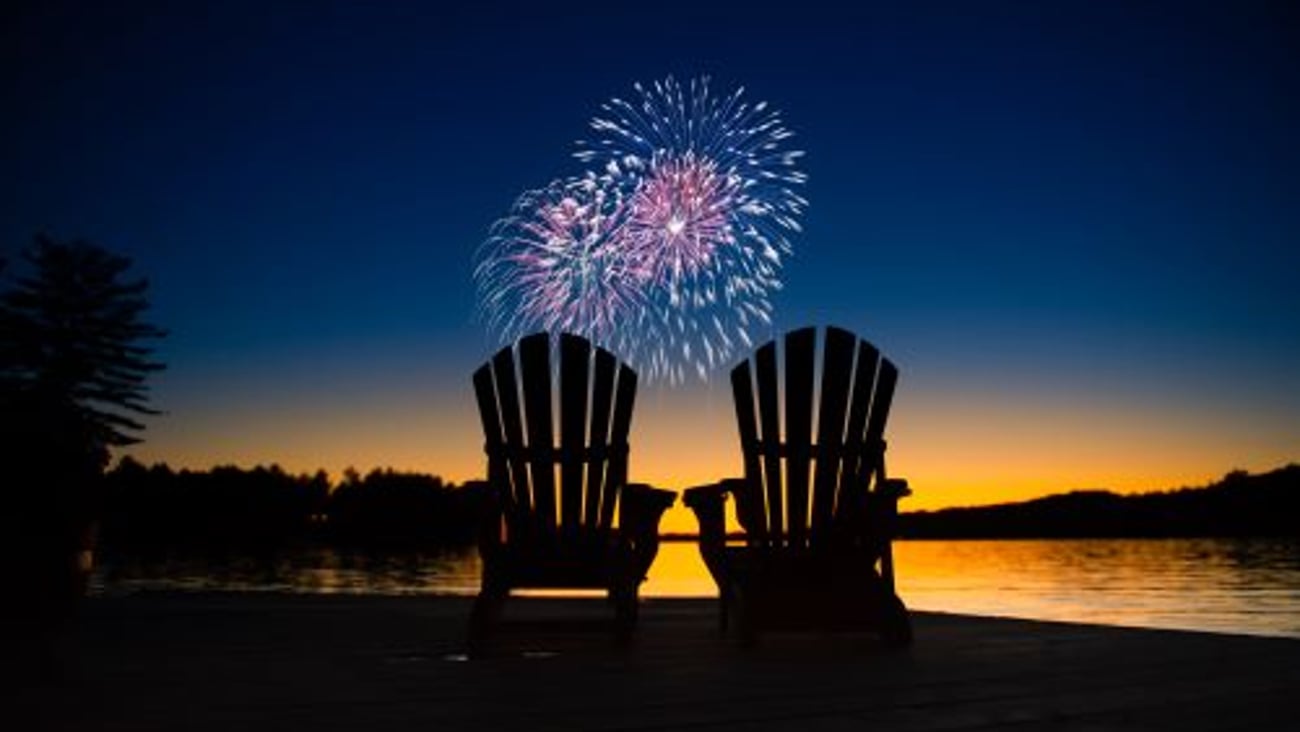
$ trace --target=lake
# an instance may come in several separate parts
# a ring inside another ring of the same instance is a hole
[[[1300,637],[1300,541],[1293,539],[1101,539],[1077,540],[899,541],[895,546],[898,592],[910,608],[942,612],[1245,634]],[[92,594],[114,595],[144,590],[404,594],[475,594],[481,565],[474,550],[434,554],[373,555],[316,548],[259,558],[242,556],[219,559],[172,559],[104,558],[92,580]],[[642,593],[648,596],[716,596],[716,590],[693,543],[665,542]]]

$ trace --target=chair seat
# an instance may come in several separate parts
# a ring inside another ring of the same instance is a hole
[[[772,630],[805,628],[813,625],[827,630],[877,627],[882,616],[891,606],[892,592],[874,567],[877,559],[864,550],[850,549],[839,551],[766,551],[735,545],[723,550],[729,594],[742,600],[751,612],[760,612],[762,626]]]
[[[846,588],[841,586],[882,581],[875,567],[879,556],[858,548],[846,548],[841,550],[815,551],[766,550],[743,546],[727,546],[722,553],[728,574],[736,582],[744,584],[770,583],[813,590],[825,588],[829,591],[841,592]]]

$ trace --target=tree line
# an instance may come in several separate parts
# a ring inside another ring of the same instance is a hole
[[[364,475],[350,469],[336,482],[322,470],[312,474],[291,474],[274,465],[248,469],[226,466],[199,471],[175,470],[163,463],[148,467],[128,456],[106,474],[100,509],[100,542],[104,549],[130,552],[234,550],[261,551],[315,543],[347,548],[386,549],[420,549],[468,545],[476,539],[482,492],[447,483],[435,475],[376,468]]]

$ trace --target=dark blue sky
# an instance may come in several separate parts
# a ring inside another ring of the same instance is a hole
[[[1059,488],[1087,480],[1138,486],[1294,459],[1300,440],[1300,27],[1289,3],[905,3],[844,9],[813,2],[727,7],[693,3],[555,3],[447,9],[409,2],[368,9],[345,4],[127,3],[108,8],[51,2],[4,13],[3,253],[9,258],[40,229],[61,237],[83,236],[132,256],[154,284],[154,320],[170,330],[155,399],[170,415],[154,423],[146,455],[186,463],[283,459],[292,467],[392,464],[466,476],[480,461],[467,376],[493,345],[473,318],[472,256],[490,225],[522,190],[581,169],[568,155],[602,100],[630,93],[632,82],[703,75],[779,107],[806,155],[808,211],[777,302],[777,330],[810,322],[842,324],[879,343],[905,370],[894,434],[949,503],[1003,485]],[[642,411],[649,459],[669,459],[679,447],[654,429],[688,417],[668,393]],[[732,440],[726,435],[687,463],[732,466]],[[969,483],[971,444],[1018,466],[989,464]],[[709,471],[644,465],[669,483]],[[727,401],[719,396],[714,423],[727,427]]]

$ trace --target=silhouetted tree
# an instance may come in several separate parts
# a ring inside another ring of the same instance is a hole
[[[135,433],[144,429],[134,416],[157,413],[147,405],[147,377],[164,366],[150,358],[153,351],[143,341],[162,337],[165,332],[141,319],[149,304],[145,296],[149,284],[144,279],[124,280],[131,260],[83,241],[60,243],[40,234],[25,256],[33,271],[0,296],[0,309],[7,347],[0,363],[0,381],[6,398],[66,413],[65,417],[82,423],[78,438],[93,440],[92,450],[137,443]]]
[[[36,617],[58,615],[79,592],[84,573],[78,571],[78,550],[87,544],[95,511],[95,491],[108,460],[110,447],[135,443],[143,427],[135,417],[154,413],[147,403],[146,377],[161,368],[143,341],[163,336],[163,331],[141,320],[147,307],[145,279],[126,279],[131,260],[82,241],[63,243],[39,235],[24,255],[29,271],[17,277],[7,276],[0,300],[0,454],[8,480],[0,535],[4,540],[5,581],[26,587]]]
[[[343,481],[331,495],[326,510],[331,538],[340,543],[397,546],[404,545],[411,546],[433,543],[459,543],[464,539],[456,522],[472,525],[458,509],[458,493],[447,488],[440,477],[417,473],[375,469],[362,478],[355,470],[346,471]]]

